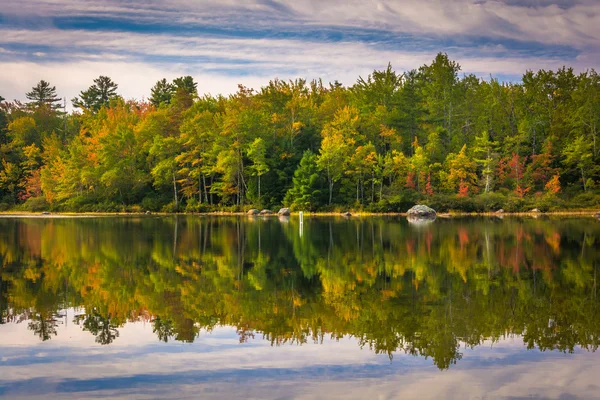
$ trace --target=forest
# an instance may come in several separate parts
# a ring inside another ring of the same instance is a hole
[[[593,70],[577,73],[572,69],[526,71],[518,83],[461,73],[460,65],[441,52],[430,64],[400,74],[389,66],[357,80],[352,86],[299,79],[288,81],[274,79],[258,91],[241,85],[236,93],[228,96],[199,95],[202,85],[190,76],[156,82],[144,100],[125,99],[119,95],[118,83],[102,75],[70,102],[74,111],[68,111],[55,86],[42,79],[26,94],[27,102],[0,100],[0,211],[15,210],[27,211],[124,212],[162,211],[171,212],[244,211],[250,208],[276,208],[283,205],[293,210],[403,212],[416,203],[427,204],[438,210],[485,211],[526,211],[534,207],[543,211],[592,209],[600,204],[600,141],[600,76]]]

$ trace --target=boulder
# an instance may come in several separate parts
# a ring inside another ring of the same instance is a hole
[[[247,214],[250,215],[257,215],[259,214],[259,210],[255,209],[251,209],[247,211]]]
[[[429,207],[424,205],[416,205],[407,211],[407,217],[415,219],[436,219],[436,211]]]
[[[146,211],[145,214],[147,215],[151,215],[152,214],[151,211]]]
[[[50,215],[50,212],[46,211],[42,212],[42,215]]]
[[[349,212],[344,212],[346,213],[342,213],[341,215],[348,218],[349,217],[350,217],[353,215]]]
[[[281,208],[278,212],[277,214],[280,216],[290,216],[290,209],[288,208]]]
[[[598,219],[600,219],[600,212],[598,212],[594,214],[594,217]]]
[[[501,214],[505,212],[503,209],[500,209],[496,211],[496,214]]]
[[[541,211],[539,209],[535,208],[531,210],[530,209],[530,213],[540,213]]]
[[[261,211],[260,210],[259,215],[263,216],[270,215],[274,214],[273,213],[273,212],[267,209],[265,209]]]

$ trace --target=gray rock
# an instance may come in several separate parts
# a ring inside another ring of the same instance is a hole
[[[147,215],[151,215],[152,214],[151,211],[146,211],[145,214]]]
[[[42,215],[50,215],[50,212],[46,211],[42,212]]]
[[[269,215],[273,215],[273,212],[267,209],[263,209],[265,210],[260,211],[259,215],[264,216]]]
[[[594,217],[600,219],[600,212],[598,212],[594,214]]]
[[[350,217],[353,215],[349,212],[345,212],[345,213],[340,214],[345,217]]]
[[[416,205],[407,211],[408,218],[417,219],[435,219],[437,214],[436,215],[436,211],[429,207],[424,205]]]
[[[501,214],[505,212],[503,209],[500,209],[496,211],[496,214]]]
[[[257,215],[259,214],[259,210],[255,209],[251,209],[247,211],[247,214],[250,215]]]
[[[290,216],[290,209],[288,208],[282,208],[278,211],[278,215],[281,216]]]
[[[531,210],[530,213],[540,213],[541,211],[539,209],[535,208]]]

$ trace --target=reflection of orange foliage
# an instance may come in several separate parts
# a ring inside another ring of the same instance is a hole
[[[430,231],[428,231],[426,237],[427,253],[429,256],[431,253],[431,246],[433,237],[433,233]]]
[[[555,231],[549,235],[545,235],[544,237],[546,242],[551,248],[555,254],[558,254],[560,249],[560,243],[561,237],[559,233]]]
[[[464,227],[460,227],[458,230],[459,243],[460,243],[461,250],[463,249],[465,245],[469,243],[469,238],[467,230]]]
[[[414,253],[414,248],[415,244],[414,240],[407,240],[406,243],[406,249],[408,254],[412,256]]]

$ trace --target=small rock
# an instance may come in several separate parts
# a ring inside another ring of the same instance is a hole
[[[46,211],[42,212],[42,215],[50,215],[50,212]]]
[[[540,213],[541,211],[539,209],[535,208],[530,211],[532,213]]]
[[[151,211],[146,211],[145,214],[147,215],[151,215],[152,214]]]
[[[278,211],[278,215],[281,216],[290,216],[290,209],[288,208],[282,208]]]
[[[350,217],[353,215],[349,212],[344,212],[346,213],[342,213],[341,215],[348,218],[349,217]]]
[[[503,209],[500,209],[496,211],[496,214],[501,214],[505,212]]]
[[[409,218],[428,219],[435,219],[437,214],[436,215],[436,211],[429,207],[424,205],[416,205],[407,211],[407,215]]]
[[[257,215],[259,214],[259,210],[255,209],[251,209],[247,211],[247,214],[250,215]]]
[[[273,213],[273,212],[267,209],[263,209],[265,210],[260,211],[259,215],[263,216],[268,215],[272,215]]]
[[[594,217],[600,219],[600,212],[598,212],[594,214]]]

